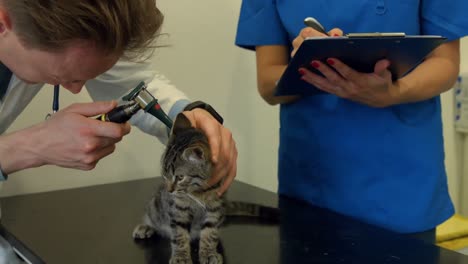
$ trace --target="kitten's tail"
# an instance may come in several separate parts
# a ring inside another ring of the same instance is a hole
[[[244,222],[249,223],[253,220],[258,221],[265,224],[279,224],[280,209],[251,203],[236,201],[227,201],[225,204],[225,208],[226,222]]]

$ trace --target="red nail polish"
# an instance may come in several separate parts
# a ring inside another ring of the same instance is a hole
[[[318,62],[314,61],[310,64],[315,68],[319,68],[320,66],[320,64]]]
[[[340,35],[336,33],[332,35],[335,37],[338,37]]]
[[[304,69],[300,69],[297,71],[301,74],[299,75],[304,75],[306,73]]]
[[[330,65],[334,65],[335,64],[334,60],[330,59],[327,59],[327,63]]]

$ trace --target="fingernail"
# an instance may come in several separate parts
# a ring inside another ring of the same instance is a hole
[[[320,66],[320,64],[318,62],[314,61],[311,63],[312,67],[317,68],[321,67]]]
[[[327,63],[330,65],[334,65],[335,64],[334,60],[330,59],[327,59]]]
[[[340,35],[336,33],[333,34],[334,37],[338,37]]]
[[[306,73],[304,69],[300,68],[302,69],[300,69],[297,71],[301,74],[299,75],[304,75]]]

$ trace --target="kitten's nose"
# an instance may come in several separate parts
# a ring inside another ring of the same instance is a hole
[[[175,185],[174,183],[166,182],[166,188],[169,193],[171,193],[175,191]]]
[[[171,184],[170,186],[169,184],[169,189],[167,190],[171,193],[175,191],[175,184]]]

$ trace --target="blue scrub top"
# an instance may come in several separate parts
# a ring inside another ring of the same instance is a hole
[[[331,95],[326,94],[305,97],[293,103],[281,105],[280,116],[279,179],[279,194],[290,196],[402,233],[419,232],[433,228],[450,217],[455,212],[448,191],[445,169],[440,100],[439,96],[422,102],[397,105],[385,108],[373,108]],[[237,32],[236,45],[249,49],[262,45],[289,45],[303,27],[303,19],[310,16],[315,17],[328,30],[337,27],[346,32],[404,32],[408,34],[442,35],[452,41],[468,34],[468,0],[345,0],[243,0]]]

